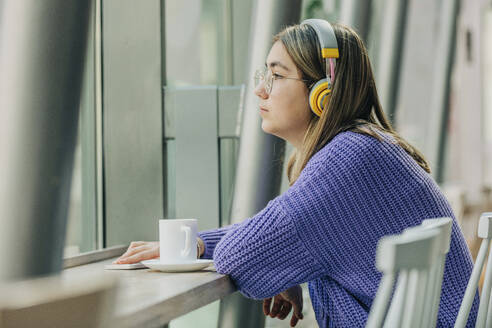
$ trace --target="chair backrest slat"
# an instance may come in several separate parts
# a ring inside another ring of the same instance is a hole
[[[426,291],[426,295],[421,299],[425,300],[422,302],[423,306],[423,310],[422,315],[420,322],[419,327],[424,326],[433,326],[434,311],[436,310],[436,316],[437,314],[437,309],[439,305],[440,291],[440,287],[442,283],[442,279],[439,279],[440,270],[442,258],[441,254],[439,254],[437,262],[431,269],[429,276],[429,280],[427,286],[430,286]]]
[[[387,274],[382,277],[374,302],[370,311],[374,314],[368,318],[367,327],[381,327],[386,313],[391,296],[395,279],[395,274]]]
[[[423,300],[425,295],[429,273],[429,269],[421,269],[419,270],[412,270],[411,274],[412,278],[410,283],[413,285],[410,289],[409,298],[406,303],[408,305],[405,311],[404,319],[402,325],[405,328],[422,327],[421,322],[424,306]]]
[[[401,325],[405,304],[407,297],[408,286],[409,280],[409,271],[404,270],[399,273],[398,280],[396,286],[395,292],[387,314],[387,317],[384,323],[384,328],[400,327]]]
[[[485,273],[485,278],[484,283],[482,289],[478,314],[476,322],[476,327],[480,328],[481,327],[485,327],[487,316],[488,311],[490,306],[491,287],[492,277],[492,252],[490,252],[487,261],[487,265]]]
[[[435,275],[433,281],[430,286],[433,286],[432,293],[433,297],[432,298],[433,302],[432,306],[425,306],[431,311],[425,312],[423,318],[423,322],[427,322],[429,327],[435,327],[437,322],[438,313],[441,294],[442,286],[444,271],[445,266],[446,254],[440,254],[438,262],[435,268]]]
[[[454,328],[461,328],[465,327],[467,322],[470,310],[473,303],[474,297],[476,293],[480,276],[487,253],[489,245],[489,241],[487,239],[483,239],[470,277],[457,318]]]
[[[487,314],[486,327],[491,327],[492,325],[492,306],[489,305],[488,311]],[[492,302],[492,294],[491,297],[489,301],[490,302]]]
[[[492,212],[486,212],[481,215],[478,228],[478,237],[483,239],[465,292],[455,324],[454,328],[462,328],[466,326],[471,308],[477,291],[478,284],[484,265],[487,254],[492,238]],[[482,289],[482,293],[480,301],[477,319],[475,325],[476,328],[489,327],[492,323],[492,315],[491,310],[492,304],[490,300],[491,295],[492,277],[492,251],[488,257],[488,262],[485,274],[485,280]]]
[[[422,222],[421,226],[425,229],[434,229],[438,230],[440,234],[439,238],[440,247],[437,262],[431,267],[431,271],[428,286],[431,286],[426,290],[426,294],[423,299],[424,301],[424,312],[422,316],[421,327],[436,327],[439,306],[446,257],[450,247],[452,227],[453,222],[451,218],[441,218],[427,219]]]

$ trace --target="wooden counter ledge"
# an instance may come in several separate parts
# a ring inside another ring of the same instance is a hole
[[[226,296],[237,291],[228,276],[217,273],[212,265],[200,271],[179,273],[165,273],[148,269],[128,270],[105,270],[104,266],[111,263],[115,258],[101,261],[69,268],[63,270],[62,276],[67,279],[88,275],[112,276],[118,278],[119,286],[116,299],[115,315],[118,327],[160,327],[178,317]]]

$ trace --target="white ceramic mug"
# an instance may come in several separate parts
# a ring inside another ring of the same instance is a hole
[[[196,261],[197,257],[197,219],[161,219],[159,222],[160,262],[171,263],[175,263]]]

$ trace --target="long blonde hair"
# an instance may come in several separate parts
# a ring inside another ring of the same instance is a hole
[[[335,75],[330,100],[326,105],[321,116],[312,115],[304,137],[302,149],[294,151],[289,160],[287,168],[287,173],[290,185],[295,182],[311,157],[330,141],[334,136],[343,131],[351,131],[372,136],[381,140],[381,136],[376,131],[380,131],[390,135],[426,172],[430,173],[430,167],[422,154],[415,148],[398,135],[387,118],[382,109],[377,92],[373,74],[367,51],[360,37],[349,27],[339,24],[332,24],[337,39],[340,56],[336,62]],[[292,59],[302,74],[302,78],[309,81],[306,86],[326,77],[325,67],[316,33],[310,25],[295,25],[286,28],[274,37],[273,42],[281,41]]]

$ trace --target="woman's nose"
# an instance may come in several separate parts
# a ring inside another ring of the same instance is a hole
[[[262,82],[257,85],[254,91],[254,92],[257,96],[263,99],[265,99],[269,96],[268,95],[266,91],[264,86],[264,82]]]

